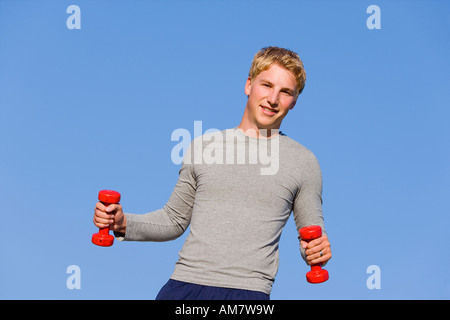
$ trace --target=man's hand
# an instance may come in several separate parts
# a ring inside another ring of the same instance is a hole
[[[103,205],[103,203],[99,201],[96,205],[95,210],[94,217],[93,221],[96,226],[100,228],[104,228],[109,227],[111,231],[119,232],[125,234],[126,230],[126,219],[123,213],[121,204],[111,204],[108,206]]]
[[[307,262],[309,265],[320,264],[325,265],[332,257],[330,245],[327,235],[322,235],[322,236],[309,242],[300,239],[301,246],[305,249],[305,253],[307,257]]]

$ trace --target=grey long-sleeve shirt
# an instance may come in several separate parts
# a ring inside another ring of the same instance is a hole
[[[282,230],[292,211],[297,229],[309,225],[320,225],[323,229],[322,200],[322,177],[318,161],[312,152],[297,142],[282,134],[268,139],[247,137],[238,127],[201,136],[192,142],[184,157],[178,180],[168,201],[163,208],[146,214],[125,214],[127,222],[126,234],[118,239],[140,241],[166,241],[176,239],[190,226],[190,232],[181,250],[171,279],[205,285],[261,291],[270,294],[279,263],[278,246]]]

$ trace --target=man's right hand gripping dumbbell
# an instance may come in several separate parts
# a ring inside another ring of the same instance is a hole
[[[126,230],[126,219],[122,209],[122,205],[120,203],[110,204],[106,207],[100,200],[96,204],[95,208],[93,221],[95,225],[99,228],[105,228],[109,227],[110,230],[113,231],[125,234]]]

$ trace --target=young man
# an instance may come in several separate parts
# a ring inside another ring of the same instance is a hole
[[[279,131],[283,119],[294,106],[304,86],[306,77],[301,60],[296,53],[286,49],[275,47],[268,47],[260,50],[254,57],[245,87],[245,94],[249,97],[240,125],[234,128],[196,138],[185,153],[178,181],[166,205],[161,209],[142,215],[123,213],[120,203],[106,207],[100,202],[95,205],[94,224],[100,228],[109,226],[119,240],[150,241],[167,241],[180,237],[190,224],[190,232],[181,250],[172,276],[158,294],[157,299],[269,299],[274,279],[278,269],[278,246],[282,230],[292,211],[297,229],[310,225],[320,225],[323,230],[323,236],[310,242],[300,241],[300,251],[307,264],[325,264],[331,257],[330,244],[323,225],[322,204],[322,178],[318,161],[312,152]]]

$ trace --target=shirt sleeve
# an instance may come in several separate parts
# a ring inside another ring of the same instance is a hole
[[[295,198],[293,208],[294,220],[297,228],[297,232],[302,228],[306,226],[315,225],[321,226],[323,235],[327,233],[324,227],[324,222],[322,208],[322,175],[319,163],[316,157],[311,153],[301,173],[302,177],[300,185]],[[300,244],[300,250],[303,258],[306,262],[306,256],[304,250]]]
[[[183,163],[179,173],[179,178],[169,199],[164,207],[155,211],[143,214],[124,213],[127,222],[125,234],[114,233],[119,241],[167,241],[176,239],[184,233],[190,223],[195,196],[196,188],[196,181],[193,169],[193,165],[189,164]]]

